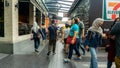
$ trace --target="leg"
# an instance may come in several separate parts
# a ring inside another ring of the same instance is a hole
[[[37,50],[39,48],[40,44],[40,39],[38,37],[36,40]]]
[[[37,43],[35,38],[34,41],[34,48],[37,49]]]
[[[53,40],[53,53],[55,53],[56,45],[56,40]]]
[[[69,53],[68,58],[71,59],[73,53],[74,45],[70,45],[69,48]]]
[[[51,44],[51,39],[49,39],[48,51],[47,55],[49,55],[51,52],[52,42]]]
[[[112,64],[112,62],[108,60],[107,64],[107,68],[111,68]]]
[[[91,62],[90,67],[93,68],[98,68],[98,63],[97,58],[96,49],[94,47],[90,47],[91,58]]]
[[[84,56],[85,54],[85,49],[83,45],[81,43],[80,47],[82,50]]]
[[[66,53],[70,52],[69,51],[69,44],[66,44]]]
[[[74,46],[75,46],[74,49],[76,53],[78,56],[79,57],[80,57],[79,46],[79,42],[80,44],[79,39],[78,40],[77,38],[76,43]]]

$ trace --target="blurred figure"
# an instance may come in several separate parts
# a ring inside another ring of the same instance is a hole
[[[38,22],[34,22],[32,28],[31,27],[32,38],[30,38],[34,40],[34,44],[35,52],[39,52],[38,49],[39,48],[41,35],[42,35],[42,38],[44,36],[40,28],[37,23]]]
[[[45,23],[42,23],[42,26],[41,26],[43,34],[44,34],[44,38],[43,39],[42,44],[43,46],[46,40],[46,35],[47,31],[46,30]]]
[[[79,25],[79,35],[80,41],[80,45],[79,45],[82,50],[83,54],[84,56],[85,54],[85,49],[83,44],[83,40],[85,37],[85,33],[84,35],[85,29],[85,27],[82,21],[80,21],[80,20],[77,16],[78,23],[79,21],[78,27]],[[79,48],[79,47],[78,46],[78,48]]]
[[[76,23],[74,18],[71,22],[70,34],[69,35],[74,38],[72,39],[71,43],[73,43],[75,40],[74,40],[76,37],[76,40],[75,44],[70,44],[69,47],[69,52],[68,57],[69,58],[65,59],[64,60],[65,63],[70,62],[71,59],[73,54],[73,51],[74,49],[77,55],[77,59],[80,60],[81,58],[80,52],[79,51],[77,47],[79,43],[79,38],[78,34],[79,30],[78,22],[77,21]]]
[[[110,34],[114,36],[115,36],[115,47],[116,51],[115,56],[115,60],[116,68],[120,68],[120,23],[120,18],[116,20],[119,20],[119,21],[117,21],[115,25],[111,28]]]
[[[88,31],[85,41],[86,46],[85,44],[85,46],[87,50],[89,49],[90,50],[91,58],[90,68],[98,68],[98,64],[97,57],[96,50],[99,44],[100,46],[102,43],[102,36],[106,36],[103,34],[103,31],[101,27],[104,21],[104,20],[100,18],[96,18],[93,22],[92,26],[88,29]]]
[[[115,55],[115,36],[114,35],[110,35],[111,28],[119,21],[120,21],[119,18],[116,18],[112,25],[111,26],[110,30],[107,32],[107,38],[109,41],[107,47],[106,45],[106,49],[108,53],[108,59],[107,64],[107,68],[111,68],[112,66],[113,61],[114,63]]]
[[[62,40],[64,40],[64,47],[65,53],[68,53],[69,51],[69,46],[66,42],[68,36],[70,31],[69,24],[67,22],[65,25],[66,28],[63,30],[62,35]]]
[[[48,32],[49,40],[48,51],[47,55],[49,56],[51,52],[51,48],[52,49],[53,54],[57,54],[55,52],[56,46],[57,34],[57,28],[54,22],[54,19],[53,21],[52,19],[51,24],[48,28]],[[50,47],[54,47],[52,48]]]

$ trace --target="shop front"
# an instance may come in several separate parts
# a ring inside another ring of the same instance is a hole
[[[28,54],[34,52],[34,48],[33,44],[34,45],[33,41],[30,40],[31,35],[30,32],[31,34],[31,29],[33,22],[37,21],[38,24],[41,24],[42,17],[41,17],[44,10],[42,9],[40,9],[40,5],[37,4],[36,1],[34,2],[30,0],[0,0],[0,53],[15,54]]]

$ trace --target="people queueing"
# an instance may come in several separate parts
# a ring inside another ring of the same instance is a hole
[[[66,41],[70,31],[69,24],[67,22],[65,25],[65,28],[62,33],[62,40],[64,40],[64,49],[66,54],[68,54],[69,50],[69,43],[68,45]]]
[[[115,62],[116,68],[120,68],[120,17],[119,20],[111,29],[110,34],[111,35],[115,36],[115,47],[116,51],[115,56]]]
[[[71,23],[70,34],[69,35],[74,38],[72,39],[71,43],[75,42],[74,44],[69,44],[69,51],[68,58],[64,59],[64,61],[65,63],[70,62],[73,54],[73,51],[74,49],[77,55],[77,59],[81,59],[81,56],[79,51],[77,47],[77,46],[79,43],[79,38],[78,34],[79,30],[78,22],[75,22],[75,19],[72,19]],[[74,39],[76,38],[76,42],[75,41]]]
[[[57,26],[55,25],[55,21],[53,20],[52,19],[51,24],[48,28],[48,32],[49,40],[48,51],[47,55],[49,56],[51,52],[52,49],[53,54],[57,54],[55,52],[56,47],[57,35]]]
[[[100,18],[96,18],[93,22],[92,26],[88,29],[87,35],[85,41],[86,46],[85,44],[86,49],[90,51],[91,57],[90,68],[98,68],[97,54],[96,51],[97,47],[102,44],[102,37],[105,37],[105,34],[103,34],[103,31],[101,27],[104,21],[104,20]]]

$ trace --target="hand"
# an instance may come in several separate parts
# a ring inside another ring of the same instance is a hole
[[[110,38],[114,40],[115,38],[115,36],[111,36]]]
[[[106,34],[102,34],[102,36],[104,39],[108,39],[107,38]]]
[[[82,34],[82,40],[86,39],[85,38],[84,34],[83,36]]]
[[[30,40],[33,40],[33,38],[30,38]]]
[[[90,46],[86,45],[85,48],[88,52],[89,51],[89,47]]]
[[[71,42],[73,45],[75,41],[73,38]]]
[[[106,45],[106,47],[109,47],[111,45]]]
[[[102,48],[100,47],[98,47],[98,51],[102,50]]]

